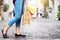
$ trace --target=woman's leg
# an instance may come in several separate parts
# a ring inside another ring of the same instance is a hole
[[[21,19],[20,17],[20,19],[16,21],[16,30],[15,37],[26,37],[26,35],[22,35],[20,31]],[[22,15],[21,16],[22,18]]]
[[[16,22],[16,34],[20,34],[20,26],[21,18],[19,18]],[[13,16],[15,16],[15,13],[13,9]]]
[[[17,20],[16,23],[16,34],[20,34],[20,28],[21,18]]]
[[[6,25],[5,29],[4,27],[4,32],[2,33],[6,34],[9,28],[22,16],[20,16],[21,14],[22,8],[22,4],[23,0],[19,1],[21,0],[17,0],[15,3],[15,10],[14,8],[15,16],[9,21],[8,25]]]
[[[4,27],[4,32],[2,33],[6,34],[9,28],[21,17],[19,16],[15,16],[9,21],[8,25],[6,25],[5,29]]]
[[[21,20],[24,9],[24,2],[23,0],[22,7],[21,13],[20,17],[21,15],[20,20],[19,18],[16,22],[16,34],[21,34],[20,31]]]
[[[6,34],[7,34],[8,29],[18,20],[20,19],[18,18],[21,18],[22,6],[23,0],[17,0],[15,3],[15,10],[14,8],[15,16],[9,21],[8,26],[7,24],[3,31],[3,35]],[[8,37],[6,35],[2,37]],[[19,28],[16,29],[19,30]],[[18,36],[19,36],[19,35],[15,35]],[[20,36],[21,36],[22,35],[20,35]]]

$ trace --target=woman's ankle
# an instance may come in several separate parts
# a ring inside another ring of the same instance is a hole
[[[16,32],[15,34],[20,35],[18,34],[21,34]]]
[[[6,26],[3,31],[3,34],[7,34],[8,30],[10,27],[8,26]]]
[[[7,31],[5,30],[3,30],[3,34],[7,34]]]

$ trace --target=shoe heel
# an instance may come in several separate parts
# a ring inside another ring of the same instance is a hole
[[[6,35],[8,34],[3,34],[3,29],[2,32],[3,38],[10,38]]]

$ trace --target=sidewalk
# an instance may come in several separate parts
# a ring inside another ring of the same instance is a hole
[[[53,40],[58,39],[60,38],[60,21],[49,19],[42,18],[44,19],[42,19],[36,19],[33,23],[32,21],[30,25],[21,25],[21,32],[22,34],[26,34],[27,35],[26,38],[14,38],[15,28],[15,26],[14,26],[10,28],[8,33],[10,37],[10,38],[6,40],[12,40],[10,39],[17,40],[46,40],[44,39],[48,40],[52,39],[50,40],[55,39]],[[0,22],[0,36],[1,34],[0,39],[3,40],[2,36],[1,31],[5,26],[7,23],[7,21],[4,21]]]

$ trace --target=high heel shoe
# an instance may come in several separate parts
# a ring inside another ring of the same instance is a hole
[[[26,35],[19,34],[15,34],[15,37],[26,37]]]
[[[8,34],[3,34],[3,29],[2,32],[3,38],[10,38],[6,35]]]

